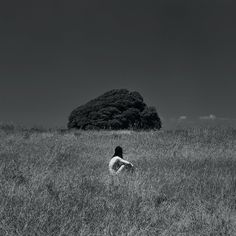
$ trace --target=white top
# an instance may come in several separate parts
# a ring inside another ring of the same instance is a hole
[[[125,164],[131,164],[133,166],[131,163],[123,159],[118,156],[115,156],[110,160],[109,165],[109,170],[112,175],[114,175],[120,173],[125,166]]]

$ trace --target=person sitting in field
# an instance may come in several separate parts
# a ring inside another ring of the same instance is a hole
[[[123,151],[121,147],[119,146],[118,145],[115,149],[115,152],[111,159],[109,163],[109,170],[112,175],[114,175],[118,174],[122,172],[134,172],[134,168],[133,164],[123,159]]]

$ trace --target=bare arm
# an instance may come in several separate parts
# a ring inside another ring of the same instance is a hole
[[[119,157],[117,157],[117,161],[118,160],[123,163],[126,164],[131,164],[133,166],[130,162],[123,159]]]
[[[125,165],[122,165],[116,173],[117,174],[119,174],[125,167]]]

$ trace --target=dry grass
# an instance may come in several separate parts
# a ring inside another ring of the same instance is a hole
[[[131,236],[160,235],[236,235],[236,130],[230,129],[200,129],[154,132],[84,132],[78,131],[74,133],[58,132],[39,132],[35,130],[0,130],[0,235],[105,235]],[[113,179],[108,172],[108,163],[116,145],[121,145],[125,151],[126,158],[134,163],[138,171],[132,176],[121,176]]]

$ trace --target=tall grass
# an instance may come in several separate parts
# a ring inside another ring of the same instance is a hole
[[[11,128],[11,132],[0,130],[0,235],[117,235],[121,236],[170,235],[236,235],[236,131],[232,129],[196,129],[154,132],[81,132],[51,132],[32,130],[15,130]],[[125,152],[125,157],[135,165],[137,172],[133,175],[126,175],[111,177],[108,171],[108,163],[116,145],[121,145]]]

